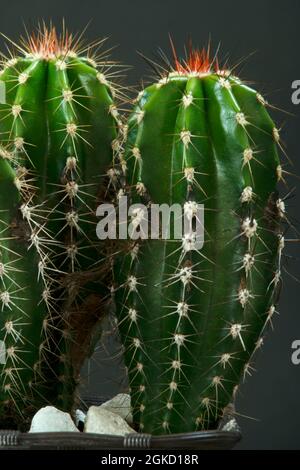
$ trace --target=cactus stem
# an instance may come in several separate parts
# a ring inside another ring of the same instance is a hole
[[[116,299],[120,306],[120,332],[125,342],[126,358],[133,398],[134,420],[147,432],[176,432],[216,426],[226,405],[231,399],[237,382],[243,375],[243,363],[249,362],[254,350],[258,348],[260,335],[267,316],[267,308],[276,301],[276,287],[280,278],[277,266],[281,253],[276,210],[283,219],[286,206],[276,199],[276,171],[279,161],[274,134],[274,124],[264,107],[266,103],[256,91],[252,90],[226,70],[221,71],[216,61],[209,60],[209,52],[198,52],[190,49],[185,60],[180,63],[174,52],[175,66],[164,73],[160,80],[141,92],[129,122],[128,142],[124,156],[127,162],[129,192],[134,202],[144,200],[159,203],[174,201],[181,204],[188,219],[193,220],[204,195],[207,208],[206,226],[207,236],[202,252],[196,250],[196,238],[188,234],[172,245],[165,240],[145,246],[141,242],[141,256],[136,264],[126,258],[124,273],[116,290]],[[129,291],[126,279],[131,275],[145,283],[136,296],[134,290]],[[138,321],[133,321],[128,316],[129,307],[138,311]],[[172,368],[172,361],[180,361],[180,370]],[[201,371],[198,377],[185,366]],[[149,365],[149,357],[155,364],[156,374]],[[138,363],[143,365],[143,374],[138,373]],[[283,169],[277,169],[277,178],[282,177]],[[184,413],[188,406],[193,413]],[[160,334],[156,329],[159,320]],[[200,404],[197,395],[201,391]],[[157,341],[162,343],[157,349]]]

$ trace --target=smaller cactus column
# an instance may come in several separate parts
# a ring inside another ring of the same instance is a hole
[[[254,353],[262,344],[264,330],[276,309],[280,276],[280,261],[284,241],[279,222],[284,215],[284,202],[278,197],[277,184],[282,175],[278,153],[279,133],[267,111],[267,104],[259,93],[225,70],[212,63],[207,52],[191,50],[188,59],[182,62],[175,56],[173,69],[139,93],[134,109],[129,119],[128,139],[125,151],[127,190],[132,203],[181,204],[183,215],[193,219],[199,204],[204,204],[205,243],[202,249],[197,249],[193,236],[184,233],[181,240],[152,239],[129,243],[123,258],[115,267],[117,311],[120,332],[123,340],[132,396],[134,422],[140,431],[156,434],[187,432],[216,428],[226,406],[230,403],[243,376],[251,373]],[[149,217],[147,209],[144,214],[136,214],[140,219]]]
[[[6,103],[0,106],[0,340],[4,342],[6,350],[5,364],[1,364],[0,385],[0,421],[3,426],[22,426],[39,407],[50,404],[69,411],[74,403],[74,394],[82,362],[90,351],[99,322],[108,309],[109,300],[108,275],[110,268],[105,256],[106,246],[96,238],[96,208],[105,195],[104,177],[114,156],[116,140],[123,127],[117,108],[119,90],[111,82],[108,70],[112,65],[90,54],[90,48],[84,46],[65,32],[60,37],[54,28],[42,28],[16,49],[22,53],[3,61],[0,79],[6,90]]]

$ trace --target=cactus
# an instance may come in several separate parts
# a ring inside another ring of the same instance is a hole
[[[93,55],[93,49],[82,45],[81,37],[73,37],[64,31],[60,36],[51,28],[41,27],[38,32],[15,46],[18,55],[3,59],[0,86],[5,88],[6,102],[0,106],[0,340],[4,342],[5,356],[1,364],[0,387],[0,421],[3,426],[21,426],[41,405],[52,404],[66,410],[71,410],[80,367],[94,340],[93,336],[107,303],[105,249],[97,238],[95,208],[104,195],[103,178],[113,157],[116,137],[123,127],[114,101],[120,97],[121,89],[112,85],[111,80],[116,74],[111,61]]]
[[[131,241],[126,244],[126,252],[115,268],[115,291],[119,329],[123,341],[132,397],[134,421],[139,431],[157,434],[187,432],[216,428],[226,408],[233,399],[241,379],[252,371],[254,353],[262,345],[264,331],[276,311],[280,281],[280,262],[284,241],[280,222],[285,216],[285,202],[278,197],[277,182],[283,177],[277,149],[281,146],[279,133],[267,111],[268,104],[262,96],[227,70],[222,70],[216,62],[210,60],[208,52],[191,49],[185,61],[179,60],[174,52],[175,65],[161,74],[160,79],[140,92],[129,120],[128,137],[125,154],[127,189],[131,202],[145,204],[180,204],[187,218],[194,218],[199,204],[204,204],[204,247],[197,250],[192,234],[185,234],[181,240],[163,238]],[[149,214],[141,209],[130,216],[137,227]]]

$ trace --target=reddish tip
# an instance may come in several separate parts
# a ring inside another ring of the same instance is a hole
[[[177,53],[173,42],[170,36],[170,41],[173,55],[174,65],[174,70],[181,74],[198,73],[208,73],[214,70],[219,70],[218,62],[217,58],[211,59],[210,56],[210,44],[207,48],[199,49],[194,49],[191,41],[190,40],[188,46],[186,49],[186,59],[178,59]]]
[[[64,55],[69,52],[72,48],[73,43],[73,39],[72,35],[68,33],[65,29],[62,34],[58,34],[55,27],[52,26],[48,29],[44,24],[35,34],[35,32],[30,35],[27,40],[27,44],[26,44],[28,52],[40,55],[45,58],[53,56]]]

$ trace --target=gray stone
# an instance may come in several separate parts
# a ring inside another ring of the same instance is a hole
[[[77,428],[80,422],[84,423],[86,418],[86,414],[81,410],[80,409],[76,409],[75,414],[75,421]]]
[[[232,418],[223,426],[221,430],[223,431],[232,432],[239,432],[239,427],[235,418]]]
[[[131,400],[130,395],[122,393],[120,393],[110,400],[102,404],[101,407],[116,414],[120,416],[126,421],[130,424],[132,424],[133,420],[132,414],[131,411]]]
[[[71,416],[67,413],[61,411],[54,407],[50,406],[47,406],[40,409],[34,416],[32,420],[31,425],[29,432],[33,433],[36,432],[79,432],[72,420]]]
[[[122,417],[106,409],[102,406],[96,407],[98,406],[92,406],[89,408],[85,422],[84,430],[85,432],[101,434],[114,435],[123,436],[127,434],[135,432],[126,422]]]

